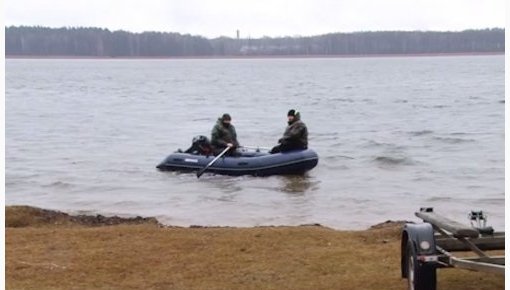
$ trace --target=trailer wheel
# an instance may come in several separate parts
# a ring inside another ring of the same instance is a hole
[[[411,290],[436,290],[436,268],[432,265],[428,265],[419,263],[417,259],[416,251],[412,242],[410,240],[407,245],[406,257],[407,259],[408,289]]]

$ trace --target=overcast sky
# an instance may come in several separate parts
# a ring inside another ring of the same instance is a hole
[[[373,31],[384,30],[426,30],[455,31],[470,29],[505,27],[505,0],[308,0],[296,0],[292,1],[272,0],[127,0],[120,1],[104,0],[5,0],[4,24],[8,26],[15,25],[36,25],[52,27],[97,27],[135,32],[157,31],[187,33],[204,36],[210,38],[221,36],[235,37],[236,30],[240,30],[241,37],[284,36],[303,36],[337,32]]]

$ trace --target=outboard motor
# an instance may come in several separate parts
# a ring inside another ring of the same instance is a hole
[[[185,153],[193,154],[198,155],[211,155],[213,152],[213,150],[209,140],[206,136],[200,135],[193,138],[191,147],[186,150]]]

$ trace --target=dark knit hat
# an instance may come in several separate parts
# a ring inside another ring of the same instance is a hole
[[[228,113],[224,113],[226,114],[223,114],[222,119],[221,117],[222,121],[231,121],[231,117]]]
[[[296,110],[292,109],[290,111],[289,109],[287,116],[295,116],[296,114]]]

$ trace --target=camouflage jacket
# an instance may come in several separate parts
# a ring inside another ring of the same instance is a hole
[[[240,146],[238,144],[236,131],[234,125],[231,124],[228,128],[223,126],[222,121],[220,117],[215,125],[212,130],[211,136],[211,144],[216,147],[226,147],[227,143],[232,143],[236,147]]]
[[[298,119],[288,126],[287,127],[282,138],[278,142],[284,145],[291,144],[297,145],[304,148],[307,148],[308,142],[308,132],[305,123]]]

